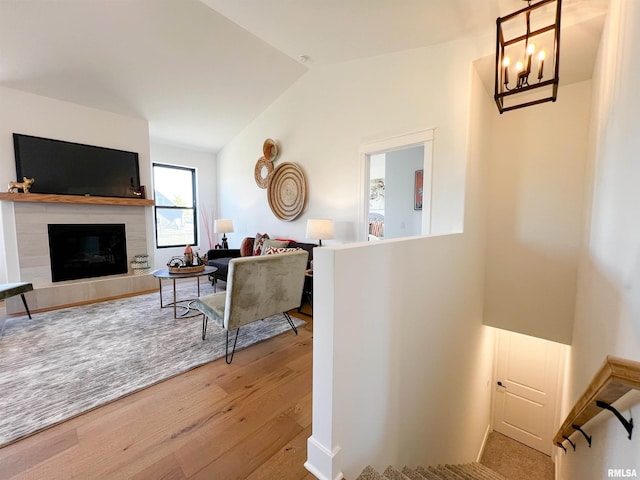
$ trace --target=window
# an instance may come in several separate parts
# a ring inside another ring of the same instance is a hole
[[[195,169],[190,168],[157,164],[153,164],[153,174],[155,197],[155,212],[156,244],[158,248],[192,245],[196,244],[197,234],[195,195]]]

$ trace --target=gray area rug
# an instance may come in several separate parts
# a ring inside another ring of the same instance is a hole
[[[128,298],[33,314],[31,321],[27,316],[10,318],[5,325],[4,337],[0,341],[0,446],[4,445],[156,383],[222,357],[225,353],[225,331],[210,320],[205,341],[201,340],[202,316],[174,320],[172,307],[161,309],[158,292]],[[285,332],[294,335],[284,316],[277,315],[241,328],[236,349],[236,358],[242,348]],[[195,298],[196,282],[178,281],[178,298]],[[163,283],[164,303],[171,298],[170,283]],[[212,287],[201,280],[201,295],[212,293]],[[296,326],[304,325],[304,321],[292,317]]]

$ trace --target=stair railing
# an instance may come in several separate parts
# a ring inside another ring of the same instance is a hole
[[[553,439],[554,444],[566,452],[567,450],[563,443],[567,439],[575,451],[575,443],[568,438],[576,431],[583,435],[591,448],[591,437],[582,428],[586,423],[605,409],[611,411],[622,424],[628,434],[628,438],[631,439],[633,428],[633,419],[626,420],[611,404],[633,389],[640,390],[640,362],[620,358],[612,356],[607,356],[604,363],[592,380],[583,394],[577,401]]]

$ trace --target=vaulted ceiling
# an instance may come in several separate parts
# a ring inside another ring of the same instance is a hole
[[[153,140],[216,152],[297,80],[316,65],[340,62],[435,44],[470,35],[479,35],[495,30],[495,18],[526,6],[521,0],[133,0],[0,0],[0,85],[148,120]],[[563,29],[578,25],[574,49],[586,51],[593,59],[609,0],[563,0]],[[479,59],[479,70],[488,69],[491,77],[490,60]],[[576,63],[583,66],[589,64],[581,59]]]

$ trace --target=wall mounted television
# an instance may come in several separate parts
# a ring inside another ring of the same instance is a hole
[[[138,153],[45,138],[13,133],[17,180],[21,182],[23,177],[36,179],[30,191],[34,193],[131,198],[141,198]]]

